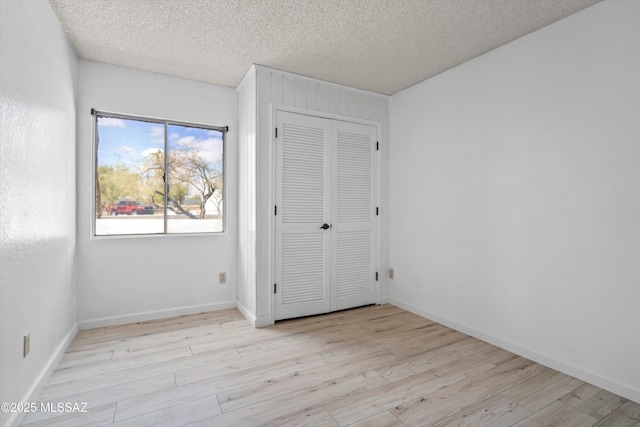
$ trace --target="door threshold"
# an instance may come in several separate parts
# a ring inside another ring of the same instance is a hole
[[[277,320],[276,319],[275,324],[276,324],[293,320],[297,320],[310,318],[324,316],[330,314],[338,313],[367,307],[379,305],[375,303],[370,304],[342,309],[339,310],[331,311],[325,313],[321,313],[303,316],[289,318]]]

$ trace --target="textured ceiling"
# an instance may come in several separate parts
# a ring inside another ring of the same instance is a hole
[[[235,87],[253,63],[384,94],[392,94],[592,5],[600,0],[49,0],[78,58]]]

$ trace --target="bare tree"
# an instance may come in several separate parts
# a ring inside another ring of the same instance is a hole
[[[160,150],[150,154],[145,166],[140,168],[141,174],[148,176],[147,189],[151,194],[161,196],[164,200],[165,194],[165,179],[169,180],[167,186],[167,194],[168,208],[177,213],[184,214],[191,218],[197,218],[181,205],[189,193],[189,188],[195,190],[198,195],[200,211],[198,218],[205,218],[206,212],[206,204],[215,193],[222,191],[222,175],[216,162],[207,161],[196,146],[186,144],[169,149],[169,154],[166,160],[166,166],[168,173],[165,172],[165,153]]]
[[[186,184],[197,191],[200,197],[200,209],[199,218],[205,218],[206,212],[206,204],[218,189],[218,182],[220,182],[222,177],[220,170],[216,167],[216,163],[207,161],[196,147],[186,144],[179,147],[173,148],[169,153],[169,158],[168,165],[170,172],[170,180]]]

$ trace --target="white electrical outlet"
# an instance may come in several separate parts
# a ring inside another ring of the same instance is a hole
[[[219,274],[219,284],[226,284],[226,272],[222,272],[220,273]]]
[[[29,333],[25,335],[23,339],[23,357],[26,357],[30,352],[30,333]]]

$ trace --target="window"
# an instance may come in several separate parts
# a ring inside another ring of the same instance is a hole
[[[94,232],[96,236],[190,233],[219,233],[224,231],[224,156],[226,127],[199,125],[97,112],[92,110],[95,120],[95,223]]]

